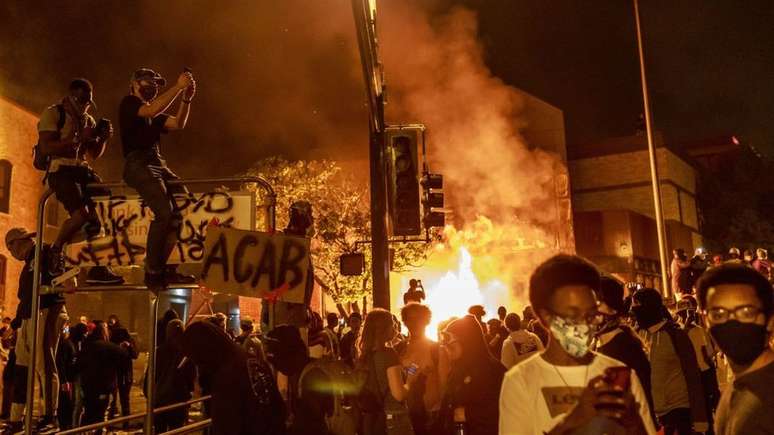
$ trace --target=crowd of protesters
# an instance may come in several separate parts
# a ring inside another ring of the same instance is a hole
[[[154,382],[153,407],[188,402],[196,390],[213,397],[202,406],[215,434],[453,435],[524,434],[656,434],[751,434],[774,433],[773,394],[774,362],[770,334],[774,326],[771,266],[765,248],[743,251],[732,247],[725,258],[698,248],[690,259],[683,249],[674,249],[670,270],[672,298],[665,299],[658,289],[623,284],[580,257],[560,254],[542,263],[529,278],[529,305],[518,314],[501,307],[489,319],[483,305],[473,305],[458,318],[442,319],[434,338],[424,334],[433,314],[420,280],[411,280],[399,317],[383,309],[310,312],[307,290],[304,303],[278,303],[273,311],[287,317],[288,322],[264,332],[252,319],[242,318],[239,333],[228,331],[223,313],[187,325],[170,309],[156,325],[156,367],[154,379],[145,379],[144,391]],[[102,421],[131,413],[130,396],[138,345],[115,314],[106,320],[70,322],[61,291],[41,295],[38,313],[31,313],[36,234],[16,227],[5,235],[7,249],[24,267],[19,280],[19,304],[15,317],[2,319],[0,338],[4,355],[2,413],[4,435],[20,432],[25,411],[28,370],[32,354],[43,406],[34,431],[42,434]],[[144,284],[152,291],[162,291],[170,284],[196,281],[166,264],[180,220],[170,195],[186,192],[159,153],[160,134],[184,128],[197,87],[190,71],[182,72],[174,86],[160,92],[166,81],[155,71],[142,67],[131,76],[129,93],[119,107],[126,182],[137,191],[155,214],[148,235]],[[41,247],[41,284],[53,286],[65,272],[63,248],[78,238],[98,238],[100,230],[92,196],[106,191],[87,192],[85,186],[101,180],[87,162],[100,158],[114,130],[108,120],[95,121],[87,112],[93,104],[93,86],[86,79],[72,81],[67,96],[41,114],[35,160],[43,156],[47,182],[69,214],[54,242]],[[309,203],[294,202],[286,234],[307,236],[313,224]],[[189,419],[188,405],[156,414],[154,422],[156,433],[181,428]],[[92,267],[87,284],[120,284],[124,279],[105,267]],[[163,114],[179,96],[180,102],[175,117]],[[39,316],[37,333],[30,318]]]
[[[198,387],[202,395],[212,395],[202,412],[213,421],[213,434],[523,434],[602,433],[727,434],[771,433],[774,419],[768,409],[774,402],[770,383],[774,377],[774,354],[770,348],[774,300],[765,250],[744,258],[732,249],[726,261],[710,265],[700,250],[690,261],[677,249],[672,266],[675,298],[666,298],[656,289],[623,284],[580,257],[560,254],[541,264],[529,279],[529,305],[518,314],[501,307],[490,317],[484,306],[474,305],[459,318],[443,319],[434,338],[425,334],[434,313],[420,298],[408,298],[398,316],[379,308],[364,312],[357,307],[321,314],[307,310],[305,327],[283,324],[263,333],[258,322],[243,317],[239,333],[227,330],[226,316],[220,313],[187,325],[170,309],[158,321],[154,408],[189,401]],[[38,352],[43,410],[35,431],[45,433],[102,421],[131,413],[129,396],[134,380],[133,360],[139,356],[134,338],[116,315],[102,320],[69,322],[60,296],[54,294],[41,297],[42,329]],[[26,268],[20,279],[20,307],[15,319],[3,319],[0,336],[7,360],[3,376],[2,418],[8,419],[3,434],[22,430],[29,351],[29,279]],[[34,234],[15,228],[5,238],[13,256],[29,264]],[[158,414],[154,421],[157,434],[180,427],[190,420],[188,405]]]

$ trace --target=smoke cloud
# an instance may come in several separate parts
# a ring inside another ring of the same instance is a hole
[[[423,122],[428,128],[430,163],[445,176],[456,214],[467,222],[481,214],[501,222],[518,219],[539,224],[555,221],[554,188],[555,165],[561,164],[556,156],[538,149],[529,149],[518,129],[525,127],[522,110],[524,101],[522,93],[494,77],[484,62],[482,49],[477,37],[477,23],[475,14],[469,10],[457,7],[438,17],[432,18],[414,6],[415,2],[399,1],[390,3],[383,8],[382,41],[388,87],[392,93],[388,113],[391,120]]]

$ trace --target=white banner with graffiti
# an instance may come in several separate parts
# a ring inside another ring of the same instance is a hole
[[[117,196],[95,198],[96,210],[102,225],[104,236],[87,241],[69,245],[66,257],[69,265],[78,266],[108,265],[115,266],[143,265],[149,228],[154,215],[137,195],[119,195]],[[250,192],[236,192],[215,191],[202,193],[193,193],[175,198],[176,206],[184,219],[178,230],[178,241],[167,263],[173,264],[201,262],[204,256],[204,241],[208,224],[215,220],[222,226],[245,230],[255,230],[256,207],[254,194]]]

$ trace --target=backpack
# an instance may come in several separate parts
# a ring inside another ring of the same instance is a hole
[[[51,160],[51,156],[43,152],[39,142],[33,146],[33,164],[34,168],[43,171],[47,171]],[[57,132],[59,132],[63,127],[65,123],[65,110],[63,104],[57,104],[56,106],[59,116],[57,122]]]
[[[343,361],[329,360],[312,361],[303,369],[298,380],[298,395],[300,399],[303,393],[302,389],[304,376],[314,369],[319,369],[329,378],[330,384],[326,390],[331,392],[333,400],[333,415],[324,415],[328,428],[328,433],[335,435],[356,435],[359,424],[359,410],[355,403],[360,389],[353,369]]]

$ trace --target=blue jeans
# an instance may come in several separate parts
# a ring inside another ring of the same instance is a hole
[[[126,158],[123,177],[127,184],[138,192],[145,204],[155,214],[148,233],[145,264],[146,272],[157,273],[163,273],[168,258],[175,246],[182,217],[175,204],[174,195],[189,193],[183,185],[169,185],[168,181],[180,179],[166,165],[157,150],[133,151]]]

